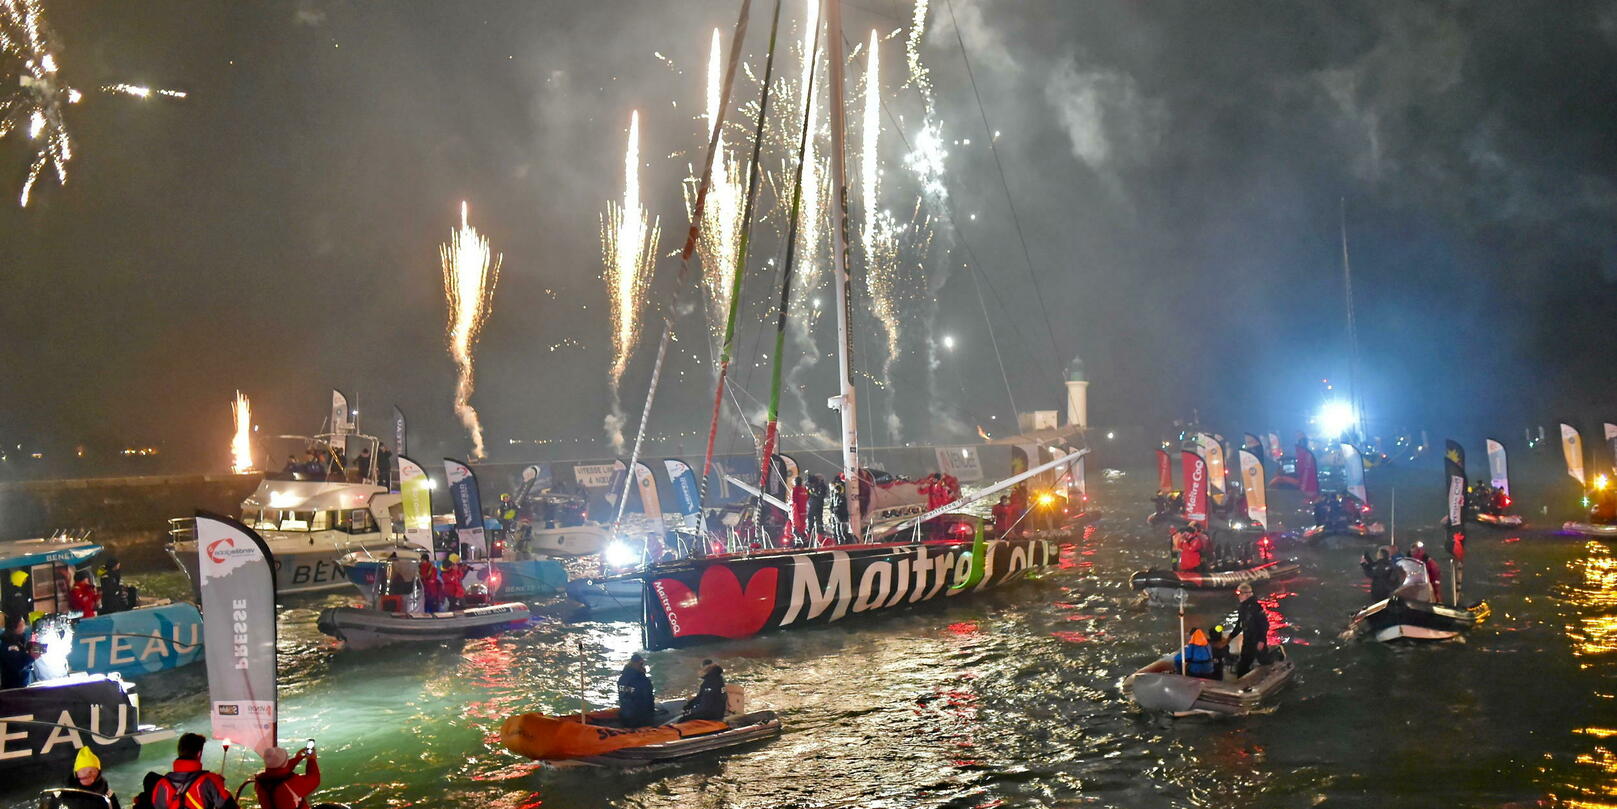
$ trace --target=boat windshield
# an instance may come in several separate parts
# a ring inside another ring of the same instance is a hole
[[[265,509],[244,513],[244,520],[250,523],[255,530],[266,530],[288,532],[309,532],[338,530],[353,534],[376,532],[377,526],[373,516],[367,508],[345,510],[302,511],[286,509]]]

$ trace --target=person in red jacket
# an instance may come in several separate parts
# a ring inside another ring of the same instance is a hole
[[[1020,524],[1028,510],[1028,492],[1025,484],[1019,484],[1012,489],[1010,497],[1010,511],[1013,524],[1019,525],[1016,531],[1020,532]]]
[[[450,554],[442,574],[442,589],[448,608],[452,610],[461,608],[465,597],[464,580],[467,573],[466,567],[462,565],[458,554]]]
[[[944,488],[948,495],[948,501],[958,500],[962,495],[962,490],[958,478],[950,474],[944,473],[941,478]]]
[[[1004,537],[1010,529],[1014,519],[1011,514],[1011,508],[1008,496],[1001,496],[998,501],[992,508],[993,525],[997,536]]]
[[[320,772],[312,741],[310,745],[295,756],[289,758],[287,751],[278,747],[267,750],[264,755],[265,770],[254,777],[254,788],[259,806],[265,809],[310,809],[308,798],[320,785]],[[295,767],[301,762],[305,763],[305,771],[301,774],[295,773]]]
[[[1191,523],[1188,530],[1183,535],[1179,545],[1179,560],[1178,567],[1180,571],[1191,572],[1198,571],[1203,565],[1202,554],[1206,549],[1206,542],[1205,537],[1195,523]]]
[[[76,574],[76,581],[69,594],[69,604],[72,609],[81,613],[84,618],[91,618],[96,616],[100,601],[100,595],[92,581],[88,572],[81,571]]]
[[[418,568],[418,574],[422,583],[423,593],[423,602],[422,607],[425,612],[432,613],[440,611],[443,598],[443,589],[438,570],[427,553],[423,552],[420,557]]]
[[[791,521],[788,540],[792,538],[803,539],[807,534],[807,517],[809,492],[801,476],[795,476],[793,480],[793,485],[790,493]]]
[[[220,775],[202,768],[201,757],[207,740],[202,735],[186,732],[178,741],[178,757],[174,760],[171,771],[159,780],[149,793],[152,805],[158,809],[238,809],[238,805]]]
[[[1432,590],[1434,603],[1442,603],[1441,568],[1430,556],[1426,551],[1423,543],[1417,541],[1411,550],[1410,556],[1424,564]]]
[[[927,510],[931,511],[943,506],[952,501],[949,491],[941,476],[935,473],[922,480],[920,488],[927,498]]]

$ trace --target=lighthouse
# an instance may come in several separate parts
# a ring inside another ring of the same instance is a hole
[[[1068,425],[1083,428],[1088,427],[1087,408],[1087,387],[1088,383],[1085,373],[1083,361],[1078,357],[1074,357],[1067,367],[1066,374],[1067,404],[1067,417]]]

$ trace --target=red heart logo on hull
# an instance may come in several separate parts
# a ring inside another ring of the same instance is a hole
[[[653,587],[666,610],[673,637],[714,636],[728,638],[739,638],[754,635],[764,627],[774,610],[779,572],[777,568],[767,567],[756,572],[749,580],[744,592],[734,571],[725,565],[714,565],[705,569],[695,594],[684,583],[674,579],[656,579]]]

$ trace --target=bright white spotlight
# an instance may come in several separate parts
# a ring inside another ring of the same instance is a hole
[[[1317,422],[1321,429],[1322,437],[1333,439],[1337,438],[1355,427],[1357,423],[1357,414],[1350,403],[1340,400],[1331,400],[1324,403],[1317,417]]]
[[[603,551],[603,559],[609,568],[622,568],[632,566],[640,561],[640,554],[627,543],[620,540],[612,540]]]
[[[944,348],[950,350],[954,349],[955,345],[955,338],[951,335],[945,335],[942,340]]]

